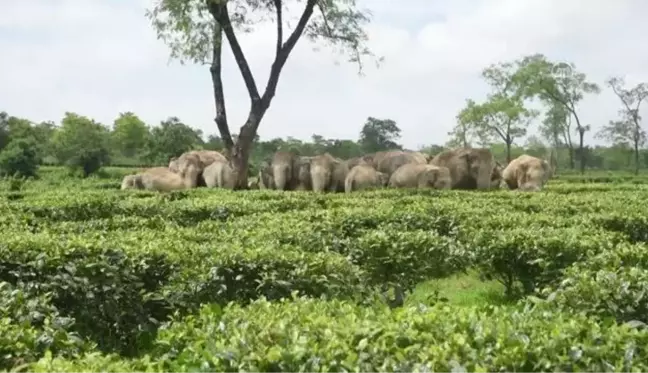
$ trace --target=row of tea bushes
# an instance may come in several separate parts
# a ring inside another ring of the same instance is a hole
[[[264,372],[319,371],[341,372],[358,371],[626,371],[638,372],[648,370],[648,334],[624,325],[602,324],[584,316],[544,310],[493,307],[485,308],[456,308],[438,305],[432,308],[414,307],[392,310],[379,307],[359,307],[345,302],[304,299],[293,299],[275,303],[259,300],[246,307],[231,305],[223,309],[213,306],[204,306],[198,314],[174,321],[162,328],[151,352],[137,359],[125,360],[115,355],[89,354],[76,359],[47,356],[29,367],[32,371],[178,371],[260,371]]]

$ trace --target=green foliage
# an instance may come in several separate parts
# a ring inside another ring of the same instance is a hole
[[[398,149],[403,148],[395,142],[400,138],[401,129],[397,126],[396,122],[390,119],[380,119],[372,117],[368,117],[360,132],[359,143],[365,153],[370,153],[380,151]]]
[[[44,356],[47,351],[63,358],[72,358],[86,351],[91,351],[94,346],[80,338],[78,334],[71,331],[75,321],[71,318],[62,316],[56,307],[52,305],[50,294],[36,292],[33,285],[21,285],[15,286],[0,280],[0,313],[2,317],[0,324],[0,369],[7,370],[13,370],[17,367],[31,363]]]
[[[53,140],[54,152],[59,161],[63,163],[74,171],[80,170],[85,177],[96,172],[103,166],[108,163],[110,150],[108,129],[99,123],[86,117],[70,112],[66,112],[61,124],[61,128],[54,134]]]
[[[211,62],[214,37],[213,27],[216,22],[209,9],[209,2],[197,0],[163,0],[147,11],[146,15],[156,32],[159,39],[163,40],[170,48],[172,58],[185,62],[204,64]],[[362,64],[361,56],[374,56],[365,45],[368,39],[364,28],[370,21],[370,14],[367,10],[358,9],[355,0],[336,0],[317,4],[313,1],[307,1],[307,8],[311,9],[303,34],[305,38],[311,41],[319,41],[332,47],[338,52],[347,54],[351,62]],[[254,27],[268,21],[268,14],[274,15],[276,9],[273,2],[255,0],[237,1],[228,2],[229,21],[237,32],[252,32]],[[302,6],[299,1],[289,2],[282,2],[282,10],[296,6]],[[288,38],[289,33],[285,32],[284,40]],[[312,12],[315,6],[318,12]],[[284,19],[284,23],[291,20]]]
[[[583,313],[603,320],[611,319],[620,323],[628,323],[645,326],[648,321],[648,299],[646,295],[648,291],[648,251],[645,244],[632,245],[623,244],[612,250],[607,250],[587,260],[575,264],[565,271],[565,279],[555,286],[543,289],[542,293],[548,300],[544,305],[554,309],[559,308]]]
[[[39,152],[38,145],[34,138],[29,137],[27,138],[19,138],[12,140],[9,144],[0,154],[0,176],[35,177],[37,173],[39,165],[42,161]]]
[[[647,369],[645,345],[648,341],[648,335],[622,326],[598,323],[581,315],[531,310],[519,311],[501,307],[455,309],[446,305],[429,308],[415,306],[393,311],[379,307],[361,308],[344,302],[296,299],[277,303],[260,300],[244,308],[234,304],[225,308],[204,306],[198,315],[176,320],[161,330],[155,350],[148,356],[128,362],[120,362],[116,357],[91,355],[78,361],[46,358],[29,367],[35,371],[85,371],[99,368],[103,370],[170,371],[249,371],[272,372],[299,371],[453,371],[641,371]]]
[[[149,129],[143,121],[132,112],[127,112],[123,113],[120,113],[119,117],[114,121],[112,135],[114,144],[117,150],[123,155],[127,157],[134,157],[143,150],[147,143],[149,135]]]
[[[168,164],[170,158],[179,156],[183,153],[195,148],[203,143],[201,137],[203,132],[194,129],[181,122],[179,118],[175,117],[171,117],[166,120],[161,122],[160,125],[152,128],[150,137],[148,139],[146,157],[152,162],[158,164]]]
[[[200,189],[160,195],[146,191],[119,191],[119,178],[133,171],[125,168],[105,168],[106,178],[70,179],[64,171],[49,167],[41,169],[41,179],[25,181],[20,189],[11,190],[11,181],[0,181],[0,227],[11,234],[0,237],[0,279],[10,287],[24,289],[24,300],[40,299],[39,313],[69,319],[54,341],[39,348],[14,349],[13,341],[38,339],[39,333],[50,333],[38,325],[14,327],[19,316],[9,316],[4,349],[18,358],[7,357],[3,364],[8,370],[25,363],[28,370],[79,370],[136,371],[188,370],[452,370],[451,359],[468,370],[548,370],[644,369],[643,365],[630,365],[624,354],[634,353],[632,364],[642,364],[647,330],[618,324],[646,322],[644,240],[648,240],[647,199],[645,175],[599,173],[584,177],[576,174],[559,175],[540,193],[519,193],[505,190],[477,194],[468,191],[411,190],[386,189],[349,195]],[[488,292],[475,291],[482,305],[490,302],[507,306],[499,308],[473,308],[468,302],[447,303],[448,293],[480,285],[476,276],[462,285],[446,282],[457,275],[479,272],[484,278],[494,278],[506,286],[490,283]],[[383,291],[405,291],[403,303]],[[449,288],[418,288],[432,280]]]

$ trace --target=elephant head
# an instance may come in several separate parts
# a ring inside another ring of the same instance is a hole
[[[130,189],[143,189],[144,187],[141,178],[141,174],[136,174],[132,175],[128,175],[124,177],[121,186],[121,190]]]
[[[383,187],[388,185],[390,177],[391,176],[385,173],[381,172],[376,171],[378,172],[376,172],[379,183]]]
[[[430,187],[436,189],[450,189],[452,185],[452,181],[449,169],[445,167],[428,166],[419,176],[419,186]]]

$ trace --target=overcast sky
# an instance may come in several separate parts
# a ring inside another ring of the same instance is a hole
[[[365,77],[357,77],[355,66],[324,48],[315,52],[307,40],[301,40],[285,66],[274,101],[259,129],[262,138],[291,136],[305,140],[315,133],[331,138],[356,138],[367,116],[395,119],[402,130],[401,142],[411,148],[445,141],[466,98],[482,99],[488,90],[480,77],[480,71],[489,64],[539,52],[551,58],[572,61],[593,80],[601,84],[611,74],[624,76],[631,85],[648,79],[648,50],[644,46],[647,29],[648,0],[363,0],[360,5],[373,10],[374,18],[369,30],[374,51],[386,58],[379,70],[368,65]],[[169,62],[169,49],[157,38],[143,12],[154,0],[0,0],[0,111],[37,121],[52,120],[59,122],[65,111],[73,111],[110,125],[120,112],[133,111],[149,124],[156,125],[166,117],[175,116],[208,134],[216,132],[210,76],[206,66],[183,66]],[[263,90],[273,54],[274,30],[266,27],[240,39],[259,86]],[[237,131],[248,113],[249,101],[241,78],[227,45],[224,72],[224,83],[230,124]],[[597,128],[616,117],[621,102],[606,87],[602,94],[584,99],[579,112],[583,121]]]

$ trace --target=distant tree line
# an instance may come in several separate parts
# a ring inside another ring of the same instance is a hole
[[[223,141],[216,135],[205,136],[201,131],[186,124],[176,117],[170,117],[156,126],[147,125],[136,114],[129,112],[119,114],[110,127],[84,116],[69,112],[65,114],[59,125],[52,122],[35,123],[0,111],[0,175],[35,176],[39,165],[44,164],[67,166],[72,172],[82,176],[91,175],[104,166],[138,166],[143,167],[168,164],[169,159],[192,149],[223,150]],[[418,150],[434,154],[448,147],[461,146],[488,146],[500,161],[525,153],[541,157],[553,157],[558,168],[575,168],[575,161],[580,161],[582,152],[587,153],[587,168],[614,170],[641,168],[648,166],[648,151],[640,148],[637,154],[628,142],[613,141],[611,146],[580,147],[573,150],[564,142],[550,142],[555,134],[540,127],[544,138],[537,136],[529,136],[524,144],[490,141],[484,134],[479,142],[473,143],[468,136],[475,132],[465,131],[463,137],[457,134],[457,129],[447,144],[425,146]],[[405,148],[399,142],[402,132],[394,120],[369,117],[361,128],[357,139],[328,139],[316,134],[306,141],[293,138],[262,140],[256,135],[252,149],[250,175],[254,175],[261,160],[269,157],[278,150],[292,150],[304,155],[313,155],[327,152],[336,157],[346,159],[375,151]],[[459,119],[457,127],[465,126],[466,121]],[[604,131],[615,132],[610,124]],[[474,103],[469,103],[468,110],[474,110]],[[545,126],[551,121],[547,118],[541,125]],[[465,115],[466,109],[459,116]]]

